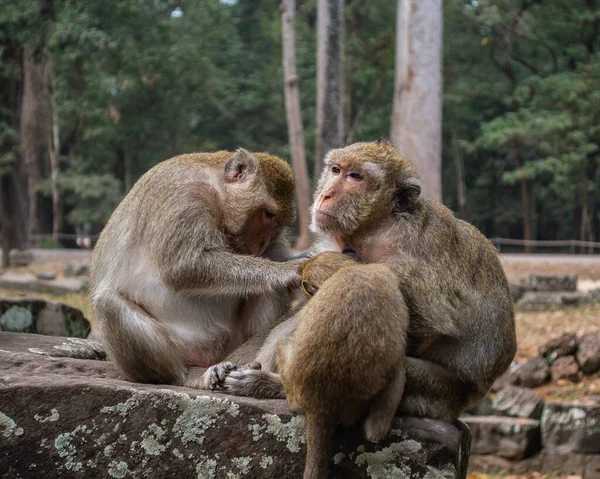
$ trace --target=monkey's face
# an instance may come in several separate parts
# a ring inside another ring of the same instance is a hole
[[[259,153],[255,155],[244,150],[239,150],[226,165],[224,173],[226,189],[224,222],[225,229],[230,239],[231,245],[237,253],[261,256],[267,249],[272,241],[280,232],[282,228],[292,223],[295,213],[293,176],[289,167],[284,161],[271,155]]]
[[[410,162],[400,156],[389,142],[375,142],[371,143],[357,143],[344,148],[331,151],[325,159],[325,168],[319,181],[312,209],[312,229],[344,240],[349,238],[361,228],[376,224],[386,217],[408,209],[420,194],[420,188],[414,180],[414,171]]]
[[[314,257],[304,264],[301,271],[302,283],[302,289],[307,297],[311,297],[318,291],[322,284],[340,269],[357,264],[358,263],[343,253],[333,252],[325,252]]]

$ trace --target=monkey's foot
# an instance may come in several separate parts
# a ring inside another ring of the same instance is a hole
[[[237,366],[230,362],[222,362],[208,368],[204,374],[202,379],[205,387],[205,389],[209,389],[213,391],[222,389],[223,383],[229,374],[237,368]]]
[[[220,386],[220,390],[229,394],[241,396],[270,399],[285,399],[285,394],[281,380],[278,374],[273,373],[252,368],[248,366],[240,366],[230,371]]]

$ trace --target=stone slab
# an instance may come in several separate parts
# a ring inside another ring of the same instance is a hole
[[[87,283],[81,279],[73,278],[61,277],[51,280],[38,279],[34,274],[19,274],[11,272],[6,272],[0,276],[0,288],[13,289],[13,290],[28,291],[60,295],[72,293],[78,293],[84,291],[87,287]]]
[[[304,417],[290,413],[285,400],[261,400],[237,397],[173,386],[138,384],[125,381],[110,362],[47,356],[47,352],[67,343],[69,339],[0,333],[0,470],[9,477],[41,477],[64,478],[108,477],[253,478],[297,478],[302,476],[305,454]],[[380,444],[367,443],[359,426],[340,429],[336,435],[330,456],[331,478],[400,478],[404,477],[465,478],[469,449],[469,429],[463,424],[396,416],[390,436]]]
[[[593,400],[583,400],[571,402],[554,402],[546,404],[542,417],[541,429],[544,448],[550,451],[554,451],[560,454],[578,453],[595,454],[600,453],[600,402]]]

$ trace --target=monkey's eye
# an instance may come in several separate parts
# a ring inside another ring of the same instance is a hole
[[[357,172],[351,172],[348,176],[354,181],[358,181],[356,182],[362,181],[363,177],[361,173]]]
[[[332,165],[331,168],[331,172],[335,175],[336,175],[340,174],[341,170],[341,168],[340,167],[336,165]]]
[[[275,217],[275,213],[272,212],[268,210],[265,210],[265,215],[267,219],[271,219]]]

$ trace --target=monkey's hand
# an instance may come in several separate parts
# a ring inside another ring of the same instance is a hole
[[[253,369],[248,366],[239,366],[235,369],[230,371],[223,382],[220,388],[223,392],[233,395],[269,399],[285,399],[285,394],[281,380],[279,375],[258,369]]]
[[[237,366],[230,362],[222,362],[208,368],[204,374],[202,378],[204,389],[208,389],[213,391],[220,388],[223,382],[227,376],[231,371],[235,370]]]
[[[299,258],[291,260],[282,263],[285,273],[279,278],[281,283],[273,286],[278,289],[277,287],[285,288],[294,287],[299,287],[301,282],[301,277],[300,275],[303,264],[308,261],[308,258]]]
[[[261,364],[257,362],[252,362],[245,366],[240,366],[228,361],[224,361],[208,368],[202,378],[204,389],[215,390],[222,390],[224,381],[231,372],[236,370],[239,367],[257,370],[261,369]]]

